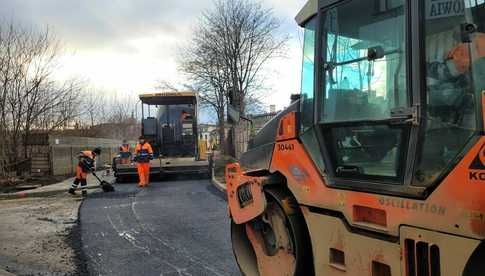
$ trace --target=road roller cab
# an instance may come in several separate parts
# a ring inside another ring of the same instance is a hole
[[[246,275],[370,275],[375,276],[414,275],[485,275],[483,262],[485,229],[485,183],[481,176],[485,173],[485,139],[483,135],[485,51],[485,3],[478,1],[334,0],[313,0],[306,4],[295,19],[304,30],[301,93],[300,99],[270,121],[254,138],[238,163],[226,167],[226,182],[234,252],[241,270]]]

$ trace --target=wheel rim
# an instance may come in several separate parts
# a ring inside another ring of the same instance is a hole
[[[270,203],[259,222],[251,223],[246,223],[246,234],[252,246],[257,259],[258,270],[261,275],[294,275],[296,268],[296,260],[293,242],[293,238],[290,231],[286,226],[286,218],[281,208],[275,203]]]
[[[313,266],[312,250],[309,236],[303,216],[295,200],[290,193],[277,189],[269,189],[265,191],[268,204],[264,214],[247,223],[238,225],[231,221],[231,236],[234,254],[239,267],[243,275],[247,276],[272,275],[314,275]]]

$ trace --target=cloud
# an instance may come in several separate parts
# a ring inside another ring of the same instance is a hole
[[[52,26],[60,36],[74,46],[82,48],[96,48],[103,47],[112,43],[118,43],[128,37],[135,37],[151,35],[161,32],[174,35],[182,31],[186,31],[191,19],[211,1],[195,1],[185,0],[171,1],[149,0],[112,0],[108,1],[92,0],[9,0],[2,0],[0,12],[0,17],[16,20],[41,27],[47,25]]]
[[[42,0],[1,0],[0,9],[0,19],[9,20],[41,29],[49,25],[69,51],[76,54],[62,56],[63,69],[58,76],[78,75],[88,78],[96,85],[117,91],[129,91],[137,93],[153,88],[157,80],[162,79],[174,82],[184,82],[183,77],[177,71],[177,57],[178,48],[190,39],[191,32],[202,12],[212,7],[213,0]],[[290,94],[297,92],[299,85],[299,66],[301,55],[301,48],[298,35],[299,29],[292,19],[307,0],[265,0],[264,4],[273,8],[276,15],[283,19],[283,31],[292,34],[291,48],[287,59],[274,62],[274,66],[268,72],[268,87],[282,99],[279,108],[286,104]]]

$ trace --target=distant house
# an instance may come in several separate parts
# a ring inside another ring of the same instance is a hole
[[[255,114],[247,116],[250,121],[245,120],[241,120],[235,127],[233,131],[231,129],[230,135],[226,135],[228,144],[232,144],[233,145],[228,147],[229,153],[237,159],[239,159],[242,153],[246,151],[250,140],[268,121],[278,114],[278,112],[268,112],[270,113]]]
[[[251,115],[250,114],[249,119],[251,119],[253,123],[253,133],[256,134],[265,124],[279,113],[279,111],[274,111],[272,112],[265,113],[259,114]]]

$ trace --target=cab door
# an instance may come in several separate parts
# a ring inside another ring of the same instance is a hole
[[[320,14],[322,26],[320,32],[321,49],[319,53],[321,62],[319,79],[316,96],[317,100],[317,115],[315,119],[320,129],[326,169],[330,181],[329,185],[357,190],[383,192],[402,191],[405,183],[409,184],[411,177],[410,160],[408,161],[409,152],[415,150],[411,138],[417,135],[417,111],[414,107],[409,71],[410,64],[408,27],[409,23],[408,2],[404,0],[376,1],[375,5],[367,1],[343,1],[339,4],[323,8]]]

